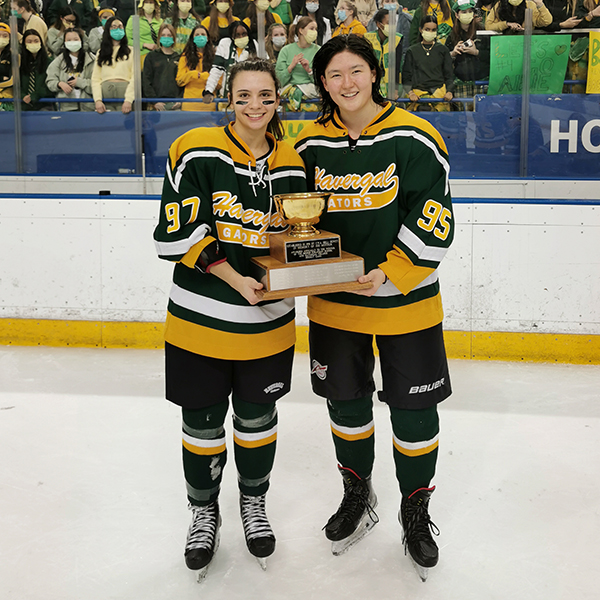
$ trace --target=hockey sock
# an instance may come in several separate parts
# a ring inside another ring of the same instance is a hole
[[[261,496],[268,490],[269,480],[275,457],[277,430],[277,411],[275,403],[258,404],[246,402],[233,394],[234,451],[240,491],[244,494],[252,496]]]
[[[228,407],[228,400],[215,405],[199,410],[182,409],[183,419],[183,463],[188,499],[192,505],[203,506],[210,504],[218,497],[222,476],[222,472],[227,459],[225,432],[223,426]]]
[[[366,478],[371,475],[374,459],[374,428],[372,398],[369,396],[352,400],[338,401],[328,400],[327,403],[329,411],[332,434],[338,463],[342,466],[350,469],[361,478]]]
[[[407,497],[415,491],[421,488],[428,488],[434,476],[438,452],[439,419],[436,405],[427,409],[415,410],[404,410],[390,407],[393,436],[393,452],[396,468],[396,474],[403,497]]]

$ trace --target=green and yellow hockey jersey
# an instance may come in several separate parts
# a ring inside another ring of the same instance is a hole
[[[335,328],[356,332],[385,335],[402,334],[429,328],[441,322],[443,315],[437,269],[453,239],[454,224],[449,184],[449,164],[447,150],[439,132],[426,121],[389,103],[362,132],[354,149],[350,149],[348,132],[337,114],[325,125],[314,123],[302,128],[295,146],[305,163],[309,190],[330,192],[327,209],[319,224],[324,230],[340,234],[343,249],[364,258],[366,273],[379,266],[389,278],[371,298],[345,292],[308,298],[308,316],[312,321]]]
[[[232,125],[221,128],[196,128],[182,135],[171,146],[163,187],[159,221],[154,233],[155,247],[160,258],[176,262],[168,306],[165,338],[168,343],[198,354],[222,359],[245,360],[271,356],[295,344],[294,299],[265,302],[252,306],[234,289],[214,275],[201,273],[194,266],[203,249],[217,240],[228,261],[234,269],[244,276],[251,275],[251,257],[268,254],[268,235],[285,229],[272,200],[273,194],[306,191],[306,177],[301,159],[290,145],[275,140],[268,134],[271,149],[267,157],[256,159],[248,147],[236,134]]]

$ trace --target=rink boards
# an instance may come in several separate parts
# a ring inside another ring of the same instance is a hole
[[[452,184],[457,236],[439,272],[445,311],[446,336],[450,357],[600,363],[600,204],[597,181],[536,180],[453,180]],[[0,248],[5,259],[0,282],[0,344],[93,346],[153,348],[162,346],[162,328],[171,281],[172,265],[156,258],[152,236],[158,213],[161,178],[148,178],[144,184],[138,177],[47,177],[17,176],[2,178],[12,193],[0,195]],[[306,350],[306,299],[297,301],[298,350]]]

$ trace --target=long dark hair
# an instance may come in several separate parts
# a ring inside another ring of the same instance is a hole
[[[436,27],[436,31],[438,28],[438,24],[437,19],[435,16],[431,15],[425,15],[421,20],[419,26],[419,41],[423,41],[422,33],[421,29],[423,29],[424,25],[428,23],[433,23]],[[436,40],[434,40],[434,44]]]
[[[249,1],[247,5],[246,13],[246,17],[250,22],[250,28],[252,32],[255,39],[259,38],[258,37],[257,28],[257,10],[255,1]],[[275,19],[270,11],[267,10],[264,14],[265,16],[265,30],[267,30],[271,25],[275,23]]]
[[[246,48],[251,57],[256,57],[256,50],[255,37],[250,29],[247,24],[242,21],[234,21],[229,27],[228,35],[234,44],[234,38],[236,30],[240,27],[245,29],[249,38],[248,46]]]
[[[44,45],[43,39],[38,31],[33,29],[29,29],[23,32],[22,38],[21,61],[21,70],[26,73],[34,71],[40,74],[46,74],[48,63],[48,55]],[[26,38],[31,35],[38,38],[41,44],[41,48],[35,56],[27,50],[25,42]]]
[[[105,64],[108,66],[112,66],[113,40],[110,35],[110,31],[112,23],[117,20],[123,24],[122,20],[116,17],[112,17],[106,22],[100,48],[97,55],[97,62],[98,66],[102,66]],[[128,59],[131,51],[128,45],[127,35],[125,34],[119,43],[119,49],[116,56],[116,61],[124,60]]]
[[[375,72],[375,81],[372,85],[372,100],[382,107],[386,102],[380,92],[380,84],[382,76],[382,71],[371,44],[362,36],[355,34],[335,36],[321,47],[314,57],[313,62],[313,77],[321,96],[321,111],[316,123],[325,124],[330,121],[337,106],[325,88],[323,81],[327,67],[335,55],[347,51],[365,60],[371,70]]]
[[[462,23],[458,17],[458,11],[449,37],[452,44],[455,45],[462,40],[462,36],[464,31],[462,27]],[[468,26],[466,33],[469,39],[475,39],[477,32],[479,28],[477,22],[476,16],[474,13],[474,18]]]
[[[219,28],[218,21],[220,14],[216,7],[216,0],[215,0],[210,11],[209,16],[209,26],[208,30],[209,34],[209,37],[213,42],[216,46],[220,40]],[[222,16],[227,18],[230,26],[235,20],[232,9],[232,4],[230,0],[230,9]]]
[[[179,0],[174,0],[171,6],[170,15],[169,15],[171,19],[171,23],[176,30],[179,26],[179,5],[178,7]],[[189,15],[191,15],[195,18],[198,23],[200,23],[202,19],[196,12],[193,7],[193,2],[192,7],[190,11]]]
[[[200,62],[200,58],[198,55],[198,49],[194,42],[194,37],[195,33],[198,29],[202,29],[206,33],[208,40],[202,51],[202,62],[201,69],[203,72],[207,72],[211,69],[215,54],[215,48],[206,28],[201,25],[197,25],[192,31],[184,47],[182,54],[185,58],[187,65],[190,70],[198,70],[198,66]]]
[[[77,68],[73,64],[71,54],[69,50],[65,47],[63,48],[62,55],[67,68],[70,71],[74,71],[76,68],[82,71],[85,63],[86,52],[83,46],[84,36],[84,32],[80,29],[72,29],[64,33],[66,38],[67,33],[76,33],[81,41],[82,45],[80,49],[77,54]]]
[[[62,19],[67,16],[73,16],[76,18],[75,23],[75,28],[80,28],[80,20],[78,15],[71,6],[67,5],[60,10],[57,17],[56,21],[52,25],[52,27],[59,31],[63,32],[67,30],[64,26]]]
[[[451,8],[448,0],[439,0],[439,5],[441,9],[444,21],[446,21],[451,18],[452,14]],[[430,0],[422,0],[420,5],[422,13],[422,17],[426,15],[430,4]]]
[[[231,69],[227,85],[228,89],[227,93],[229,102],[228,109],[231,104],[233,86],[236,76],[243,72],[261,72],[269,74],[273,81],[277,97],[279,98],[279,91],[280,85],[276,74],[274,65],[270,61],[259,58],[250,58],[246,60],[235,64]],[[276,110],[273,116],[267,127],[267,131],[273,135],[276,140],[281,141],[284,136],[284,128]]]
[[[323,38],[326,32],[326,27],[324,19],[325,15],[323,9],[321,0],[319,0],[319,8],[316,12],[312,14],[317,25],[317,38],[316,43],[320,46],[323,42]],[[301,15],[310,17],[311,15],[306,8],[306,1],[305,1],[302,8]],[[295,40],[291,40],[292,42]]]
[[[509,3],[508,0],[499,0],[499,2],[495,5],[497,17],[502,21],[515,22],[523,26],[525,20],[526,0],[524,0],[518,6],[514,6]]]

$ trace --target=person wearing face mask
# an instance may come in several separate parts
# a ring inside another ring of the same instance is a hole
[[[258,52],[258,45],[254,39],[249,27],[242,21],[232,23],[230,30],[230,36],[221,40],[217,46],[213,63],[203,94],[203,98],[206,103],[212,103],[215,95],[224,96],[226,90],[229,71],[234,65],[251,57],[256,57]]]
[[[135,94],[133,59],[133,50],[128,44],[128,39],[125,33],[124,26],[121,20],[113,17],[108,20],[106,24],[101,46],[96,58],[92,75],[92,90],[96,112],[103,115],[107,110],[114,111],[119,110],[124,114],[131,112]],[[102,100],[106,98],[125,98],[122,105],[110,103],[107,107]]]
[[[448,102],[453,99],[454,81],[454,75],[452,61],[448,47],[436,41],[438,25],[436,17],[431,14],[421,19],[420,38],[417,44],[410,46],[406,54],[402,70],[402,84],[407,97],[412,101],[407,110],[424,110],[449,111],[449,105],[444,103],[423,104],[418,102],[420,98],[442,98]]]
[[[174,0],[170,12],[169,16],[165,19],[164,23],[172,25],[176,32],[174,51],[181,54],[192,32],[200,23],[202,19],[193,7],[192,0]]]
[[[233,14],[233,0],[212,0],[209,15],[200,24],[207,29],[212,43],[216,46],[221,40],[229,36],[230,28],[234,21],[239,21],[239,18]]]
[[[269,7],[268,11],[274,15],[278,15],[284,25],[288,26],[292,23],[294,16],[292,11],[291,4],[286,0],[269,0]]]
[[[446,41],[446,46],[450,52],[453,61],[455,77],[454,97],[469,98],[478,93],[483,93],[483,89],[476,89],[475,81],[489,78],[489,36],[478,36],[477,32],[482,28],[475,18],[475,0],[457,0],[453,6],[456,18],[452,31]],[[458,107],[465,107],[461,102]]]
[[[365,37],[372,45],[375,55],[382,70],[382,75],[380,87],[382,97],[390,97],[388,89],[389,75],[389,11],[385,9],[381,9],[375,13],[373,19],[377,27],[376,31],[366,33]],[[396,56],[396,82],[399,86],[401,79],[401,69],[403,54],[403,37],[398,33],[395,34]],[[397,91],[393,97],[398,98]]]
[[[506,33],[521,33],[524,31],[525,11],[529,7],[533,12],[533,28],[546,27],[552,23],[552,15],[541,0],[499,0],[488,14],[485,23],[485,28],[488,30]]]
[[[215,56],[215,48],[205,27],[199,25],[194,29],[189,38],[179,61],[176,79],[177,84],[184,89],[183,98],[203,98],[203,94]],[[217,106],[213,103],[199,103],[183,102],[182,111],[215,111]]]
[[[91,79],[95,60],[93,55],[86,51],[83,45],[84,35],[83,31],[79,29],[69,29],[64,35],[64,46],[61,54],[52,61],[48,68],[46,82],[47,88],[59,98],[75,99],[80,98],[92,98]],[[95,106],[91,103],[60,102],[58,106],[59,111],[93,111]]]
[[[21,88],[22,106],[23,110],[31,111],[52,110],[52,105],[40,103],[40,98],[47,98],[51,96],[46,84],[46,73],[48,65],[48,56],[43,44],[40,34],[34,30],[25,30],[23,36],[21,51],[20,78]]]
[[[288,108],[295,111],[318,111],[318,105],[313,103],[305,103],[306,100],[319,98],[319,94],[313,80],[312,67],[313,60],[320,47],[316,44],[317,28],[316,23],[309,17],[302,17],[292,29],[291,35],[296,34],[298,41],[285,46],[279,54],[276,65],[276,73],[282,86],[281,97],[288,99]]]
[[[265,30],[266,32],[271,25],[281,23],[281,19],[277,14],[273,14],[268,11],[269,5],[269,0],[250,0],[247,5],[244,22],[249,28],[254,38],[258,39],[257,13],[261,11],[264,15]]]
[[[100,48],[105,25],[109,18],[114,17],[116,14],[115,9],[111,7],[105,2],[103,2],[98,9],[98,19],[99,25],[91,29],[88,36],[88,48],[91,53],[96,54]]]
[[[8,24],[0,22],[0,112],[10,112],[14,111],[13,102],[2,102],[2,98],[13,98],[13,86],[12,63],[12,57],[10,47],[10,38],[11,30]]]
[[[148,54],[144,63],[144,68],[142,74],[142,93],[145,98],[180,98],[183,94],[183,89],[176,83],[176,78],[180,56],[174,49],[175,38],[176,34],[173,26],[164,22],[159,29],[159,49],[153,51]],[[176,110],[181,108],[181,102],[158,102],[149,107],[157,111]]]
[[[77,15],[80,28],[87,32],[92,27],[94,23],[93,4],[92,0],[52,0],[46,14],[46,21],[49,23],[56,23],[64,9],[70,6]]]
[[[287,30],[285,25],[276,23],[269,27],[266,38],[265,47],[268,57],[271,62],[276,63],[278,57],[282,48],[287,44]]]
[[[359,35],[364,35],[367,31],[365,26],[357,19],[357,10],[356,5],[348,0],[343,0],[338,4],[336,14],[338,25],[331,37],[339,35],[347,35],[351,33]]]
[[[357,18],[367,29],[369,23],[374,16],[378,9],[377,6],[376,0],[354,0],[354,4],[356,5],[357,14]],[[382,8],[386,8],[385,7],[386,2],[382,2]]]
[[[49,55],[52,59],[62,54],[64,47],[65,33],[76,28],[81,29],[78,15],[69,5],[61,10],[59,17],[55,23],[48,29],[48,34],[46,46]],[[84,38],[83,45],[85,50],[89,50],[88,38],[84,33]]]
[[[140,0],[138,7],[140,38],[140,51],[143,61],[145,57],[150,51],[158,49],[158,30],[161,24],[160,11],[160,6],[157,0]],[[126,35],[129,40],[133,40],[133,19],[129,18],[126,28]]]
[[[41,36],[44,44],[46,44],[47,39],[48,27],[42,18],[35,13],[29,0],[13,0],[10,3],[11,14],[23,21],[23,31],[28,30],[36,30]],[[19,41],[23,40],[19,33]]]
[[[437,33],[437,41],[443,45],[452,28],[454,22],[449,0],[422,0],[414,13],[409,35],[409,45],[411,46],[419,42],[420,36],[420,25],[422,18],[429,15],[435,17],[438,26]]]
[[[317,34],[316,43],[320,46],[327,42],[332,36],[331,20],[328,17],[324,16],[325,8],[320,4],[319,0],[306,0],[301,12],[301,13],[294,18],[293,25],[297,24],[300,18],[306,16],[316,23],[317,27]]]

